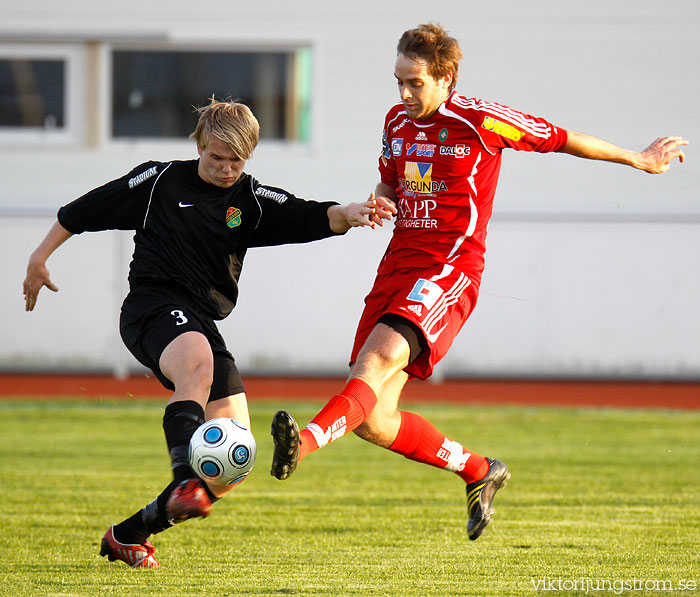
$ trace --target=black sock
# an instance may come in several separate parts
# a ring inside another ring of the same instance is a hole
[[[114,535],[116,540],[125,544],[143,544],[151,534],[158,533],[172,526],[166,515],[165,507],[172,491],[183,481],[193,477],[191,468],[182,466],[174,470],[174,479],[161,493],[158,497],[146,506],[119,524],[114,526]]]
[[[175,482],[197,477],[189,464],[189,442],[196,429],[205,422],[204,411],[200,405],[193,401],[180,401],[169,404],[166,408],[163,419],[163,426],[171,459],[171,463]],[[219,499],[212,492],[204,481],[203,486],[208,496],[213,503]],[[168,496],[164,498],[163,505],[167,502]]]
[[[204,423],[204,410],[197,402],[191,401],[177,401],[167,405],[163,418],[163,427],[168,448],[171,453],[174,448],[183,447],[187,447],[192,436],[198,427]],[[174,464],[173,469],[180,465]]]
[[[170,456],[173,473],[173,480],[156,499],[124,521],[114,527],[115,540],[125,544],[143,544],[151,534],[162,532],[173,524],[168,520],[165,507],[172,491],[183,481],[197,476],[189,465],[188,454],[189,441],[194,432],[204,421],[204,411],[198,403],[193,401],[178,401],[167,405],[163,418],[163,427]],[[218,500],[204,483],[205,489],[212,502]]]
[[[151,533],[146,528],[142,516],[142,510],[140,510],[122,522],[114,526],[113,533],[116,540],[124,544],[143,544]]]

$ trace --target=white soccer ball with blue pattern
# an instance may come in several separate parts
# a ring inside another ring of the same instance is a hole
[[[256,457],[256,442],[250,430],[240,422],[230,418],[215,418],[206,422],[197,429],[190,440],[189,449],[189,462],[196,474],[209,483],[221,486],[228,486],[240,483],[247,477],[253,467]]]

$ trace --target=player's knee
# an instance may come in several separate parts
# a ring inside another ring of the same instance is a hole
[[[180,372],[173,381],[176,390],[197,393],[197,394],[204,393],[208,394],[213,382],[213,364],[203,361],[193,365],[189,370]]]
[[[355,434],[362,439],[371,443],[377,443],[374,441],[377,436],[377,427],[371,422],[365,421],[353,430]]]
[[[194,369],[190,377],[192,384],[201,389],[205,389],[208,391],[213,382],[213,364],[206,362],[200,362]]]
[[[381,384],[387,379],[392,377],[396,372],[402,369],[407,365],[406,358],[400,351],[383,349],[370,349],[360,353],[353,367],[353,375],[372,380],[372,385]]]

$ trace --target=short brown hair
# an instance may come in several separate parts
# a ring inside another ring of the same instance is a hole
[[[218,101],[212,96],[209,104],[195,110],[199,113],[199,119],[195,130],[189,137],[195,140],[199,148],[204,149],[211,141],[212,136],[227,144],[234,153],[239,157],[246,160],[250,158],[259,141],[259,123],[248,106],[229,99]]]
[[[428,64],[428,72],[436,81],[452,73],[452,81],[450,91],[454,89],[457,79],[459,62],[463,56],[457,40],[449,36],[442,26],[434,23],[420,25],[403,33],[398,43],[397,52],[411,59],[420,58]]]

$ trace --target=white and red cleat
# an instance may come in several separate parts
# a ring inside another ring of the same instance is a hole
[[[109,561],[121,560],[132,567],[159,568],[159,565],[153,555],[155,550],[154,546],[148,541],[143,544],[123,544],[115,539],[113,531],[114,525],[112,525],[105,534],[102,540],[100,554],[102,556],[108,556]]]
[[[193,478],[184,481],[173,490],[166,504],[166,513],[169,520],[174,523],[178,523],[196,517],[204,517],[208,516],[212,508],[212,503],[204,487],[204,482],[197,478]]]

